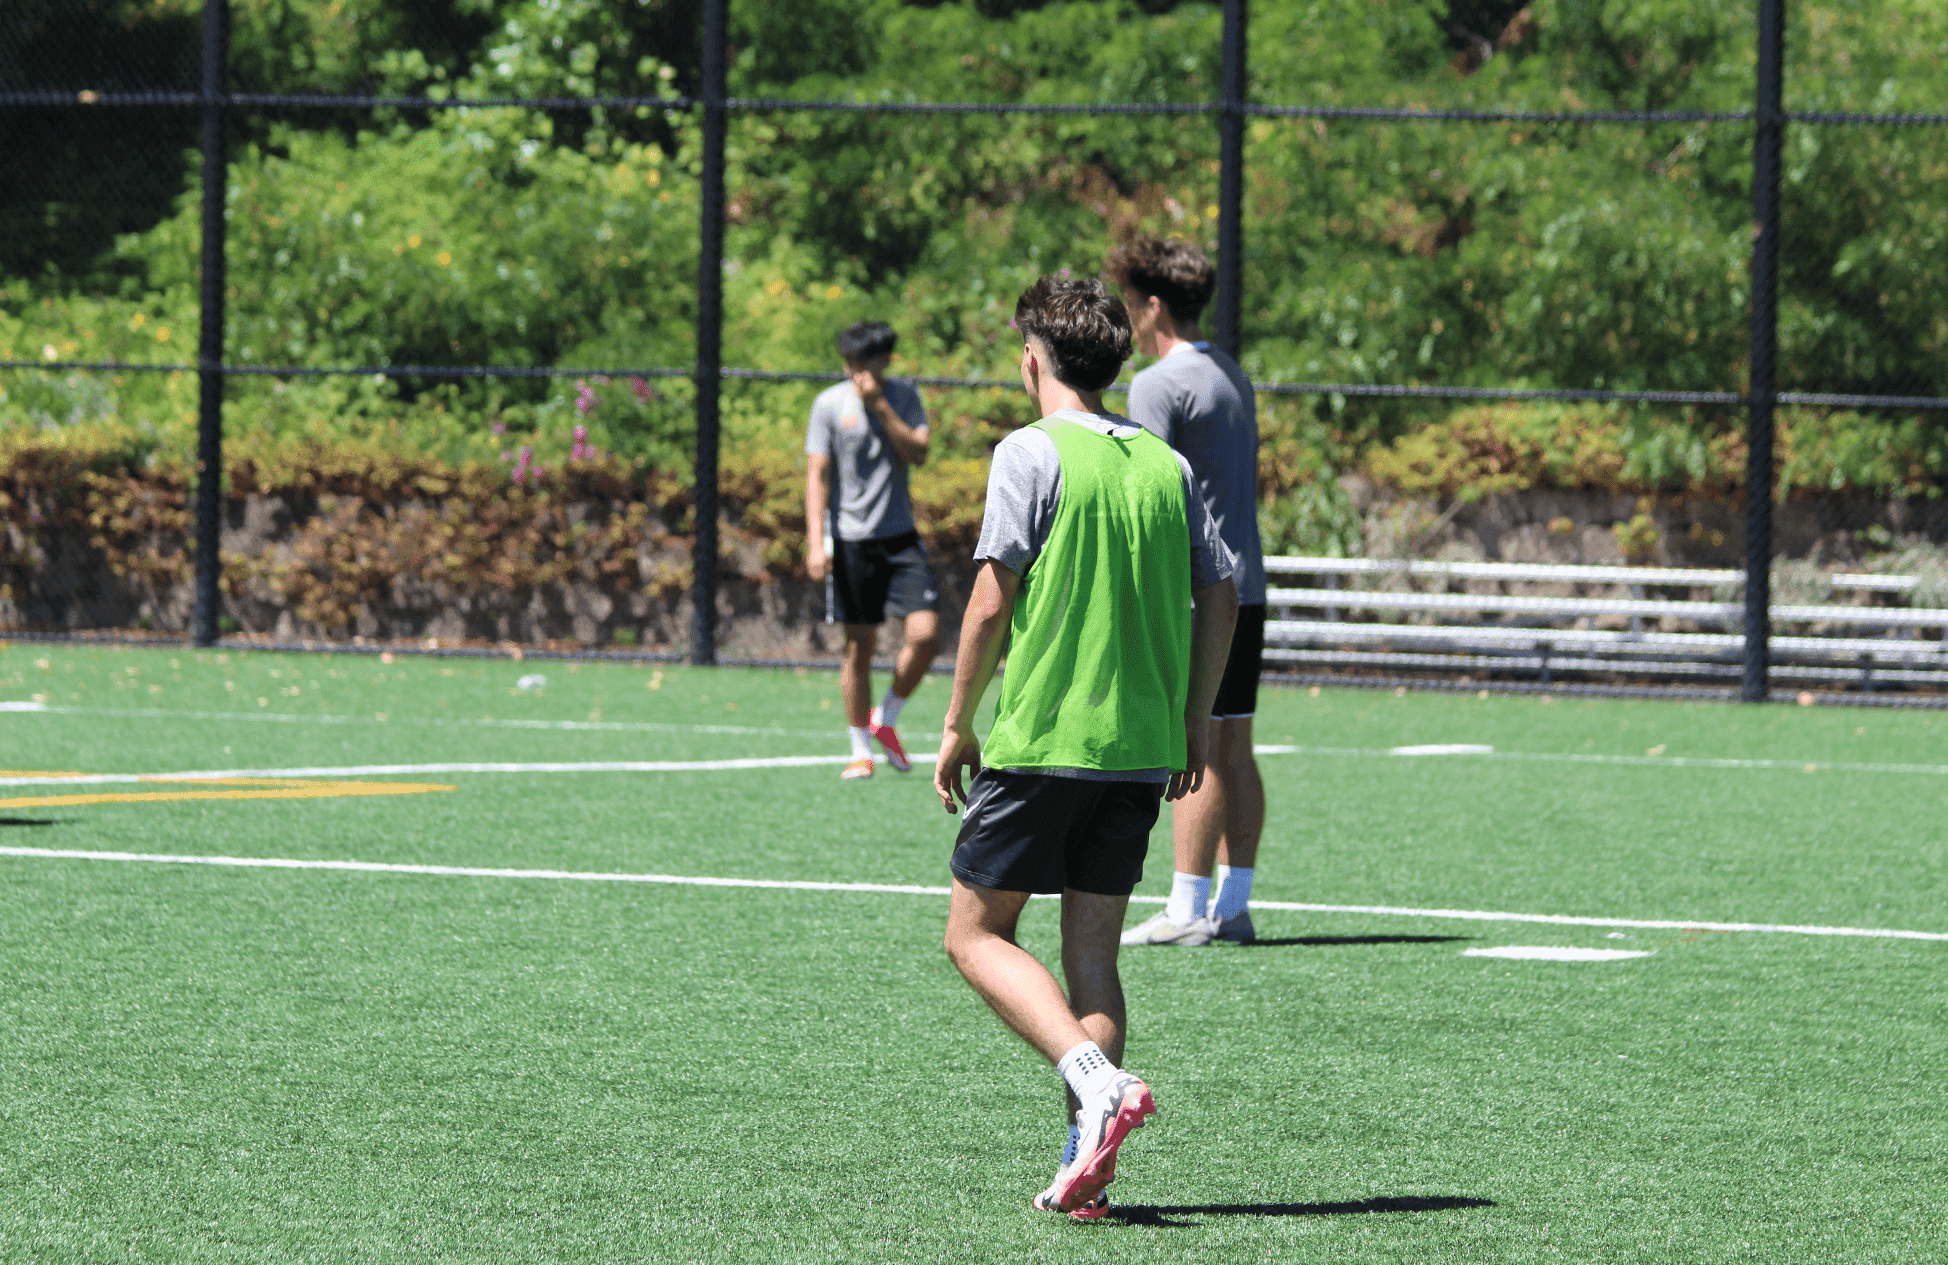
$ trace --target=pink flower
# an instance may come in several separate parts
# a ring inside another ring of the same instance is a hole
[[[492,427],[492,433],[498,436],[504,434],[506,428],[504,422],[496,421]]]
[[[578,446],[587,439],[587,429],[585,425],[577,425],[573,431],[573,436]]]
[[[651,397],[651,391],[649,385],[644,379],[638,377],[629,379],[634,392],[639,399],[646,401]]]

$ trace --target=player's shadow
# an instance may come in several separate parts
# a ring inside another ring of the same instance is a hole
[[[1320,947],[1365,945],[1442,943],[1475,939],[1479,937],[1460,935],[1431,935],[1376,934],[1372,935],[1315,936],[1270,938],[1261,937],[1243,943],[1239,948],[1305,946]]]
[[[1175,1205],[1133,1205],[1111,1208],[1102,1220],[1134,1225],[1173,1228],[1195,1227],[1201,1223],[1175,1219],[1188,1216],[1277,1217],[1333,1216],[1370,1213],[1433,1212],[1497,1206],[1493,1200],[1456,1196],[1396,1196],[1344,1202]]]
[[[58,819],[19,818],[15,817],[0,817],[0,827],[23,827],[52,826],[62,824]]]

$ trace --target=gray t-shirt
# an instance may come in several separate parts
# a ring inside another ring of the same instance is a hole
[[[908,466],[894,449],[879,418],[869,414],[856,390],[849,381],[836,384],[818,395],[811,410],[805,453],[831,458],[831,507],[827,528],[832,538],[850,541],[872,540],[899,535],[916,530],[908,487]],[[902,421],[924,435],[927,431],[926,413],[918,391],[910,383],[885,379],[885,397]]]
[[[1187,457],[1201,495],[1224,540],[1238,560],[1237,586],[1240,604],[1263,604],[1266,600],[1266,581],[1257,512],[1257,455],[1259,442],[1254,392],[1247,376],[1230,356],[1204,342],[1184,344],[1136,375],[1128,394],[1130,417]]]
[[[1052,439],[1040,430],[1029,426],[1008,436],[996,448],[991,466],[982,529],[974,556],[976,563],[993,560],[1024,576],[1045,545],[1060,500],[1061,472],[1059,453]],[[1201,589],[1233,575],[1236,562],[1196,490],[1191,466],[1180,452],[1176,455],[1184,478],[1191,553],[1191,583]],[[1009,771],[1108,781],[1167,782],[1170,769],[1117,770],[1040,768]],[[1131,437],[1140,429],[1123,417],[1064,410],[1052,415],[1119,439]]]

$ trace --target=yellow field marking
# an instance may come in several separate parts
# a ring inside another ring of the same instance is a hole
[[[453,785],[422,783],[343,782],[240,778],[236,779],[166,779],[177,783],[190,781],[209,786],[235,785],[250,788],[143,792],[109,792],[0,799],[0,808],[47,808],[96,804],[204,800],[298,799],[415,794],[456,791]]]
[[[80,777],[86,775],[78,772],[68,771],[25,770],[0,770],[0,777]]]

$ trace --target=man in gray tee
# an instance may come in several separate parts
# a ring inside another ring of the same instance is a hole
[[[1214,292],[1214,271],[1204,254],[1186,241],[1136,237],[1111,253],[1106,269],[1129,309],[1136,348],[1159,360],[1136,375],[1129,393],[1129,417],[1167,442],[1185,458],[1211,519],[1235,558],[1239,608],[1230,655],[1213,710],[1208,771],[1201,789],[1173,805],[1175,868],[1171,895],[1165,909],[1124,935],[1124,944],[1202,945],[1216,938],[1243,942],[1256,938],[1247,906],[1265,814],[1263,785],[1253,752],[1252,728],[1263,652],[1266,582],[1257,517],[1257,428],[1254,389],[1234,358],[1204,340],[1196,322]]]
[[[849,377],[816,397],[808,425],[806,505],[807,569],[813,581],[826,581],[827,622],[843,624],[845,645],[840,682],[854,756],[841,772],[843,779],[870,777],[875,767],[870,744],[877,739],[896,772],[912,769],[895,729],[901,707],[924,677],[937,651],[936,587],[916,530],[908,486],[908,469],[925,463],[929,434],[924,407],[914,386],[884,377],[897,341],[894,331],[882,322],[860,322],[839,333],[838,344]],[[888,612],[904,620],[905,641],[889,689],[877,708],[871,705],[871,666],[879,629]]]

